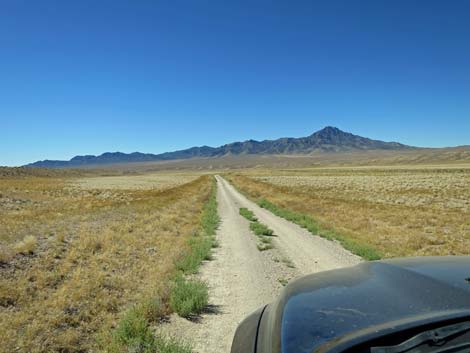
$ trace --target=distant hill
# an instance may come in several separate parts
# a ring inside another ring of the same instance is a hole
[[[152,154],[136,152],[127,154],[120,152],[107,152],[97,156],[91,155],[77,156],[68,161],[46,160],[28,164],[29,167],[61,168],[79,167],[83,166],[138,162],[163,161],[196,158],[206,158],[236,155],[303,155],[318,152],[340,152],[374,150],[398,150],[413,149],[413,147],[394,142],[386,142],[362,137],[346,132],[334,127],[326,127],[309,136],[298,138],[282,138],[274,140],[266,140],[262,141],[250,140],[242,142],[236,142],[217,147],[203,146],[159,154]]]
[[[84,176],[101,175],[105,175],[116,174],[109,171],[105,172],[100,170],[95,169],[91,169],[87,170],[82,168],[78,169],[57,169],[37,168],[15,167],[4,167],[0,166],[0,179],[5,178],[41,177],[77,177]]]

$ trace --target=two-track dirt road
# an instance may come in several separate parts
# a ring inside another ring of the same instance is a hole
[[[182,336],[193,343],[195,352],[202,353],[228,353],[236,327],[249,313],[270,302],[279,294],[285,281],[305,274],[357,264],[361,259],[343,249],[339,244],[314,236],[304,229],[261,208],[241,194],[222,177],[216,176],[218,187],[218,211],[222,221],[216,236],[221,246],[214,251],[214,260],[202,265],[199,277],[209,285],[211,312],[204,314],[199,322],[191,322],[173,315],[170,323],[162,328],[163,332]],[[259,221],[273,229],[276,236],[273,240],[274,249],[261,252],[256,248],[256,238],[249,229],[249,222],[239,215],[239,210],[243,206],[254,212]]]

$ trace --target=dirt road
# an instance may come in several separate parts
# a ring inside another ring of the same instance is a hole
[[[185,338],[193,343],[195,352],[202,353],[226,353],[230,351],[231,341],[236,328],[245,316],[262,306],[272,301],[280,292],[286,282],[293,278],[310,273],[357,264],[361,259],[343,249],[339,244],[314,236],[302,228],[259,207],[242,195],[224,179],[217,175],[218,193],[218,211],[222,221],[216,236],[221,246],[214,252],[214,260],[202,265],[199,277],[209,285],[211,310],[202,316],[198,322],[191,322],[173,315],[170,323],[161,329],[165,332]],[[259,221],[273,229],[276,236],[273,241],[274,249],[261,252],[256,248],[256,238],[249,229],[249,222],[239,215],[239,210],[243,206],[254,212]]]

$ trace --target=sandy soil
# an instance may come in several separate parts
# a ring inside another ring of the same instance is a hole
[[[170,318],[170,322],[159,328],[163,333],[175,335],[193,343],[195,353],[228,353],[236,327],[246,316],[260,307],[272,301],[278,296],[286,281],[302,275],[356,264],[362,259],[346,251],[338,244],[312,235],[297,225],[280,218],[261,208],[236,191],[234,187],[218,175],[218,211],[222,221],[216,236],[221,246],[214,252],[214,260],[204,264],[198,276],[208,284],[210,292],[210,308],[196,322],[186,320],[175,315]],[[249,222],[239,215],[239,207],[245,207],[253,211],[260,221],[274,230],[276,236],[273,242],[275,249],[261,252],[256,248],[256,237],[249,231]]]

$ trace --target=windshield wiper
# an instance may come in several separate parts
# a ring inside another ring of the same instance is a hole
[[[470,322],[464,322],[423,332],[397,345],[392,346],[374,347],[370,348],[371,353],[402,353],[404,352],[411,353],[415,352],[414,348],[424,343],[429,342],[432,344],[441,344],[446,340],[452,336],[463,333],[470,330]],[[470,343],[462,345],[444,348],[442,347],[434,352],[455,352],[455,349],[461,349],[470,346]]]

